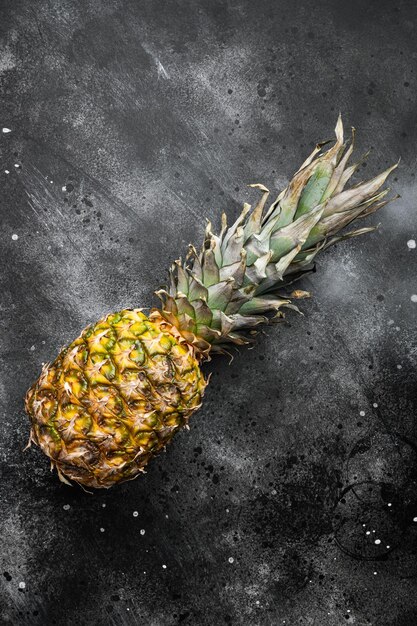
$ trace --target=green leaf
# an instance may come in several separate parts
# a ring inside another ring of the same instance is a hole
[[[295,215],[296,218],[309,212],[320,203],[331,177],[333,169],[330,164],[324,163],[319,165],[314,173],[306,185],[301,195]]]
[[[224,311],[232,296],[233,292],[235,288],[234,281],[224,281],[219,283],[208,288],[208,298],[207,302],[211,310],[218,309]]]

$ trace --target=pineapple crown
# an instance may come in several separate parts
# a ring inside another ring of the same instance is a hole
[[[260,199],[254,208],[245,203],[241,214],[229,228],[223,212],[220,234],[213,234],[211,222],[207,224],[203,246],[199,254],[191,244],[184,263],[177,259],[169,270],[169,286],[156,292],[162,301],[161,311],[154,311],[177,328],[186,341],[194,346],[199,356],[207,358],[210,352],[224,352],[227,344],[241,345],[251,343],[255,327],[271,320],[283,317],[282,308],[296,308],[281,290],[314,268],[314,261],[317,254],[339,241],[375,230],[375,226],[362,228],[341,234],[337,234],[356,219],[372,214],[390,201],[386,199],[389,189],[380,190],[389,175],[399,164],[392,166],[371,180],[360,183],[346,190],[345,186],[361,162],[348,165],[354,146],[354,128],[350,142],[344,142],[342,120],[340,115],[335,128],[336,142],[326,151],[322,151],[326,142],[317,145],[286,187],[265,211],[269,190],[261,184],[249,185],[261,191]],[[305,292],[293,292],[293,297],[309,295]]]

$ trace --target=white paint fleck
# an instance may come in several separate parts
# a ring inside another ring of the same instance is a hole
[[[379,539],[377,539],[373,542],[377,545],[381,544],[381,540]]]
[[[397,364],[397,369],[401,370],[402,369],[402,365],[401,364]]]
[[[417,522],[417,517],[414,517],[413,520],[413,522]]]
[[[106,508],[106,504],[104,503],[102,503],[102,508]]]
[[[365,410],[364,412],[363,410],[359,412],[359,415],[362,417],[366,416],[365,415]]]
[[[67,188],[66,190],[66,185],[62,186],[62,191],[65,192],[66,192]]]
[[[32,345],[30,349],[31,351],[35,351],[35,349],[36,349],[34,345]]]
[[[392,505],[392,503],[390,502],[386,505],[389,507],[393,506]]]
[[[366,531],[366,535],[370,535],[371,534],[370,531]]]
[[[18,584],[19,589],[25,589],[26,587],[26,583],[23,581],[19,582],[19,586]]]
[[[373,574],[376,575],[377,575],[377,571],[374,571]]]
[[[416,303],[417,301],[417,294],[415,294],[411,295],[411,298],[410,298],[412,302]]]
[[[141,528],[140,533],[142,536],[145,535],[145,529],[142,529]]]
[[[105,530],[102,526],[100,529],[100,532],[104,533],[105,531]]]
[[[70,509],[70,505],[69,504],[65,504],[64,506],[63,504],[63,509],[66,510],[66,511]]]
[[[163,564],[162,567],[163,569],[167,569],[167,565],[165,564]]]
[[[11,131],[12,130],[6,127],[3,127],[2,130],[3,133],[6,134],[10,133]],[[414,246],[415,248],[415,245]]]
[[[373,407],[376,408],[378,408],[378,403],[374,402],[376,403],[373,403]]]
[[[18,236],[17,234],[12,234],[12,237],[11,237],[13,241],[17,241],[19,237]]]
[[[411,239],[407,241],[407,245],[410,250],[416,248],[416,241],[413,239]]]
[[[233,557],[229,557],[228,560],[229,563],[232,564],[234,563],[234,559]]]
[[[133,511],[133,517],[138,517],[138,511]]]
[[[19,168],[21,166],[17,163],[15,163],[14,166],[15,168]]]
[[[6,169],[5,171],[4,169],[5,174],[9,174],[10,172],[10,171]]]

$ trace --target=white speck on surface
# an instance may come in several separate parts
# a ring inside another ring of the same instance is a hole
[[[133,511],[133,517],[138,517],[138,511]]]
[[[19,589],[25,589],[26,587],[26,583],[23,581],[19,582],[19,586],[18,584]]]
[[[376,408],[378,408],[378,403],[374,402],[376,403],[373,403],[373,407]]]
[[[416,241],[413,239],[411,239],[407,241],[407,245],[410,250],[416,248]]]
[[[398,326],[396,326],[395,329],[397,332],[400,331],[400,327]]]
[[[370,531],[366,531],[366,535],[370,535],[371,534]]]
[[[360,411],[359,415],[362,417],[366,416],[365,415],[365,411]]]
[[[417,517],[414,517],[413,520],[413,522],[417,522]]]
[[[65,192],[66,192],[67,188],[66,190],[66,185],[62,186],[62,191]]]
[[[377,572],[375,571],[372,573],[375,575],[377,575]]]
[[[167,565],[165,564],[163,564],[162,567],[163,569],[167,569]]]
[[[17,163],[15,163],[14,166],[15,168],[19,168],[21,166]]]
[[[10,171],[6,169],[6,170],[3,171],[7,174],[11,173],[10,172]]]
[[[32,345],[30,349],[31,351],[35,351],[35,349],[36,349],[34,345]]]
[[[398,370],[402,369],[402,365],[401,364],[397,364],[397,369],[400,369]]]
[[[17,241],[19,237],[18,236],[17,234],[12,234],[12,237],[11,237],[13,241]]]
[[[277,491],[278,490],[274,489],[271,491],[271,495],[275,495],[273,496],[277,495]]]
[[[142,529],[141,528],[140,533],[142,536],[145,535],[145,529]]]
[[[100,532],[104,533],[105,531],[105,530],[102,526],[100,529]]]
[[[390,545],[387,545],[386,548],[389,549],[390,549]]]
[[[6,127],[3,127],[2,130],[3,133],[6,134],[10,133],[11,131],[12,130]],[[415,245],[414,246],[415,248]]]
[[[66,510],[66,511],[70,509],[70,505],[69,504],[65,504],[64,506],[63,504],[63,509]]]
[[[381,544],[381,540],[379,539],[377,539],[373,542],[377,545]]]
[[[411,299],[412,302],[416,303],[417,301],[417,294],[412,294],[410,299]]]
[[[392,505],[392,503],[390,502],[386,505],[389,507],[393,506]]]
[[[234,559],[233,557],[229,557],[228,560],[229,563],[232,564],[234,563]]]
[[[106,504],[104,503],[102,503],[102,508],[106,508]]]

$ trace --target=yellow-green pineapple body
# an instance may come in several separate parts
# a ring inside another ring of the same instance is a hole
[[[124,310],[107,316],[83,331],[80,336],[61,352],[52,364],[44,366],[41,376],[27,394],[26,405],[32,424],[32,438],[50,458],[62,478],[66,477],[91,487],[109,487],[117,483],[132,479],[146,466],[152,456],[159,452],[171,439],[178,429],[185,426],[192,412],[200,406],[205,384],[193,347],[185,342],[174,327],[156,315],[149,318],[140,310]]]

